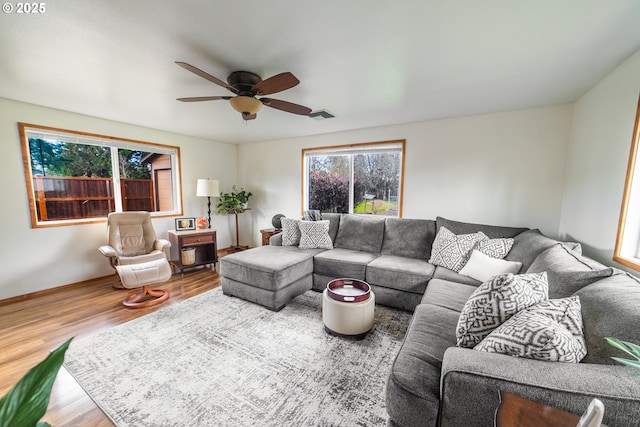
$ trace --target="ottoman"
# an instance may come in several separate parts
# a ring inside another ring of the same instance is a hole
[[[221,285],[224,294],[244,299],[261,305],[275,311],[281,310],[290,300],[312,288],[313,257],[318,250],[301,250],[297,247],[285,246],[261,246],[221,257],[220,263]]]
[[[323,292],[322,313],[323,323],[326,331],[333,335],[363,339],[373,326],[375,306],[375,296],[366,282],[360,280],[343,278],[332,280]]]

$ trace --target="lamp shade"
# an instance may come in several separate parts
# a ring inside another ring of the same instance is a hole
[[[246,96],[237,96],[230,99],[229,101],[232,107],[238,112],[243,113],[256,114],[263,106],[262,102],[255,98]]]
[[[197,188],[196,195],[202,197],[220,197],[219,184],[218,180],[204,179],[198,179],[197,184]]]

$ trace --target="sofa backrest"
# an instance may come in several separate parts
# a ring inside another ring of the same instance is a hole
[[[334,243],[334,247],[339,248],[356,250],[379,254],[381,249],[384,235],[385,218],[381,217],[349,214],[342,214]]]
[[[331,239],[335,246],[335,242],[342,214],[336,213],[321,213],[322,220],[330,220],[329,226],[329,230],[328,232]]]
[[[617,364],[610,357],[615,356],[626,358],[631,358],[621,351],[613,348],[606,342],[605,337],[613,337],[640,345],[640,283],[635,277],[616,269],[614,275],[598,281],[583,288],[574,294],[580,297],[585,339],[587,346],[587,354],[582,363]]]
[[[455,234],[467,234],[474,233],[481,231],[490,238],[512,238],[525,231],[529,230],[528,228],[520,227],[510,227],[482,224],[470,223],[451,220],[438,216],[436,219],[436,231],[440,229],[443,226]]]
[[[384,237],[381,250],[381,254],[428,260],[430,258],[432,245],[435,238],[436,230],[436,224],[434,220],[414,219],[386,218],[385,220]]]

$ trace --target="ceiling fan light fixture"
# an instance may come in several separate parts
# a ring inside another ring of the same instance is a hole
[[[251,115],[256,114],[261,109],[263,105],[261,101],[255,98],[247,96],[237,96],[230,99],[229,101],[231,105],[234,109],[240,113],[247,113]]]

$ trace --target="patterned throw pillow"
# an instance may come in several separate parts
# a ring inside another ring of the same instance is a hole
[[[469,259],[471,252],[477,243],[480,237],[478,233],[457,235],[452,232],[445,227],[440,227],[432,245],[432,252],[429,263],[447,268],[456,272],[459,272]]]
[[[475,248],[478,251],[493,258],[503,259],[510,251],[514,243],[514,238],[499,238],[491,239],[482,232],[478,232],[479,240]]]
[[[300,242],[301,234],[299,226],[300,220],[296,219],[282,217],[281,219],[282,231],[282,246],[298,246]]]
[[[548,286],[546,272],[519,275],[509,274],[495,276],[478,287],[473,293],[465,304],[459,318],[456,330],[457,345],[461,347],[473,348],[492,331],[518,312],[548,299]]]
[[[578,363],[584,358],[587,352],[586,345],[582,331],[581,307],[579,297],[574,296],[568,298],[545,301],[519,312],[493,331],[482,341],[473,348],[477,350],[539,360]]]
[[[324,249],[332,249],[333,245],[330,237],[328,233],[330,220],[321,220],[319,221],[300,221],[299,226],[301,234],[299,247],[302,249],[315,249],[319,248]]]

